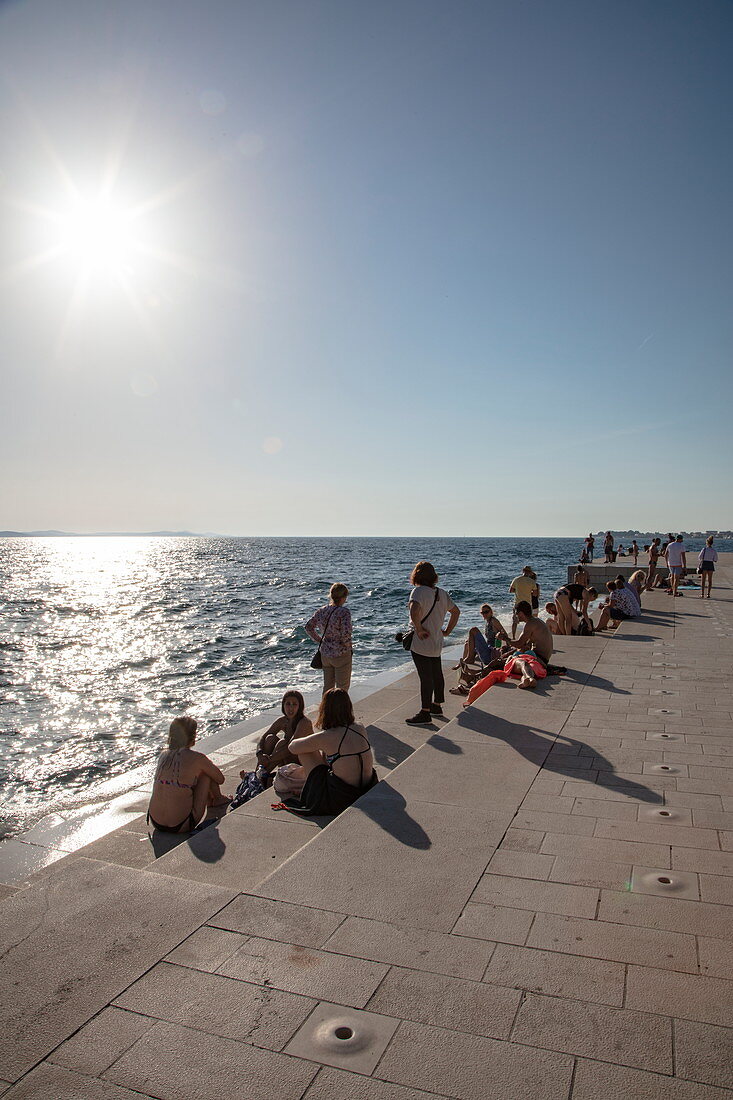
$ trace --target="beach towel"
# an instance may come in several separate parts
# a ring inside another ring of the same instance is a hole
[[[545,666],[533,652],[517,654],[509,658],[506,662],[503,670],[494,670],[475,684],[471,689],[468,695],[465,706],[470,705],[486,691],[495,684],[504,682],[513,675],[518,678],[522,675],[518,668],[515,672],[515,663],[520,659],[529,665],[535,679],[544,679],[548,674]]]

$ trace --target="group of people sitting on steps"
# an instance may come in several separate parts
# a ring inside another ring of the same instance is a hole
[[[272,809],[285,810],[301,816],[332,816],[341,812],[377,783],[373,753],[365,727],[355,721],[352,703],[347,691],[332,688],[323,696],[315,724],[306,716],[304,696],[297,690],[286,691],[281,704],[282,714],[258,740],[256,772],[240,772],[241,782],[233,799],[222,794],[225,775],[205,754],[195,750],[197,723],[190,715],[174,719],[170,726],[167,747],[158,758],[147,821],[161,832],[180,833],[191,832],[206,818],[236,807],[272,785],[279,798]]]

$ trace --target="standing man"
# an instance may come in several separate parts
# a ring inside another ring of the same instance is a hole
[[[613,554],[614,542],[612,533],[607,530],[604,540],[604,547],[605,563],[612,563],[613,559]]]
[[[659,554],[659,547],[661,541],[659,537],[655,537],[649,547],[648,554],[648,569],[646,583],[646,590],[650,590],[653,588],[655,576],[657,571],[657,565]]]
[[[591,531],[585,540],[585,544],[588,560],[591,564],[593,561],[593,556],[595,541]]]
[[[636,568],[638,559],[639,549],[636,539],[634,539],[630,549],[630,553],[633,557],[634,561],[634,565]]]
[[[678,585],[681,578],[686,567],[686,549],[684,544],[682,535],[678,534],[675,540],[669,543],[666,550],[665,557],[670,574],[671,588],[671,595],[675,597],[679,596],[678,589]]]
[[[517,619],[517,609],[519,604],[525,602],[532,608],[533,600],[538,601],[539,595],[539,588],[535,579],[533,571],[530,566],[524,566],[521,574],[513,579],[509,587],[509,592],[515,595],[515,603],[512,621],[512,640],[516,638]]]

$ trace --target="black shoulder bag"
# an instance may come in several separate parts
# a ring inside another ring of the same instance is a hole
[[[411,626],[406,632],[397,632],[395,636],[395,640],[401,643],[404,649],[408,651],[412,649],[411,648],[415,633],[415,629]],[[433,611],[437,601],[438,595],[440,590],[436,587],[434,599],[432,606],[425,616],[421,619],[420,624],[422,626]]]
[[[336,608],[334,607],[330,613],[325,625],[318,647],[310,663],[312,668],[317,669],[322,669],[323,665],[321,651],[321,646],[323,642],[332,616]]]

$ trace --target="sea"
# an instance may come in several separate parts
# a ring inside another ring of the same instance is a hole
[[[189,712],[199,720],[199,738],[271,709],[289,686],[314,693],[321,678],[309,665],[315,647],[302,626],[327,599],[331,582],[346,582],[354,624],[354,685],[405,662],[407,656],[393,636],[406,622],[410,571],[418,559],[430,559],[462,613],[456,637],[480,622],[479,605],[487,600],[505,622],[510,618],[509,582],[527,564],[532,565],[546,599],[566,577],[567,564],[578,559],[582,538],[263,538],[104,536],[0,538],[0,835],[13,835],[53,810],[94,801],[109,780],[155,760],[173,716]]]

